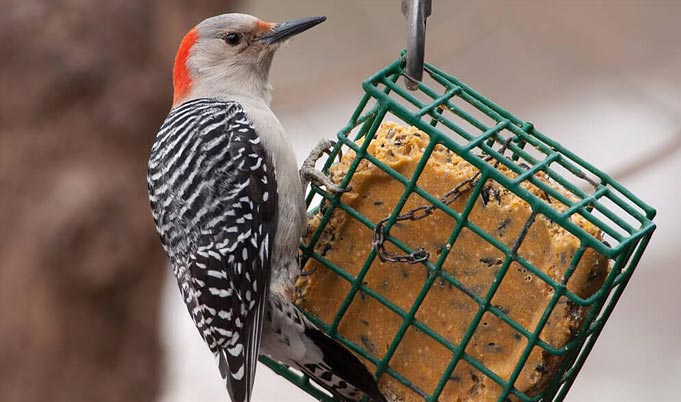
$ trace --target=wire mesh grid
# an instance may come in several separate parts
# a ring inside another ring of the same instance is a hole
[[[403,184],[404,190],[389,217],[379,222],[371,220],[342,201],[342,197],[313,186],[307,198],[308,206],[322,197],[323,213],[318,228],[301,247],[303,264],[311,258],[347,282],[349,289],[330,323],[308,314],[309,318],[337,340],[375,366],[375,377],[390,376],[428,402],[438,400],[457,365],[466,363],[499,386],[498,400],[557,401],[563,400],[632,274],[655,228],[652,221],[655,211],[605,174],[535,129],[531,123],[522,121],[488,100],[455,78],[427,64],[425,77],[415,92],[408,91],[397,81],[403,74],[404,56],[362,83],[365,94],[347,126],[338,133],[338,142],[324,168],[326,172],[342,150],[356,153],[341,186],[348,185],[360,162],[366,160]],[[442,266],[452,248],[443,249],[442,254],[420,261],[429,273],[421,290],[409,306],[401,306],[365,284],[364,279],[381,250],[374,247],[355,276],[346,268],[327,259],[314,248],[335,210],[341,210],[372,231],[381,230],[382,239],[408,256],[418,252],[390,233],[390,229],[401,218],[408,198],[414,194],[454,219],[456,224],[449,235],[449,244],[454,245],[463,230],[471,231],[503,253],[503,260],[487,291],[482,294],[470,291],[462,280],[443,270]],[[338,333],[338,326],[358,292],[369,295],[402,321],[385,353],[380,357]],[[553,294],[535,327],[527,328],[492,302],[511,264],[518,264],[552,288]],[[474,201],[485,196],[485,182],[494,181],[526,202],[531,208],[531,213],[513,242],[505,243],[480,228],[471,218]],[[475,167],[479,172],[468,184],[469,197],[462,209],[457,211],[445,199],[436,197],[419,186],[418,180],[435,146],[444,146]],[[465,293],[478,308],[458,343],[444,337],[416,316],[435,280],[442,280]],[[391,366],[391,360],[410,327],[423,332],[452,354],[435,387],[427,391],[421,389],[409,378]],[[579,245],[561,279],[555,280],[518,251],[537,217],[555,222],[579,240]],[[367,149],[380,125],[385,120],[401,121],[427,134],[428,144],[412,176],[406,177],[368,153]],[[509,375],[501,376],[466,351],[476,329],[490,313],[525,338],[526,345]],[[541,334],[555,307],[561,300],[585,308],[586,316],[569,341],[558,348],[541,338]],[[582,298],[570,289],[569,281],[587,250],[592,250],[608,259],[609,270],[600,289]],[[540,388],[527,393],[513,387],[534,347],[560,361],[550,380]],[[319,400],[334,400],[301,374],[261,356],[264,363]],[[603,235],[597,236],[575,223],[574,216],[579,216],[597,228]],[[528,191],[528,186],[538,188],[545,196]],[[512,175],[501,173],[499,166],[505,167]]]

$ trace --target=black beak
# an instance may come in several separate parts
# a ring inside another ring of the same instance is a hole
[[[282,41],[293,36],[309,29],[317,25],[326,20],[326,17],[322,16],[320,17],[314,17],[304,18],[278,23],[269,31],[259,36],[257,40],[262,41],[269,45]]]

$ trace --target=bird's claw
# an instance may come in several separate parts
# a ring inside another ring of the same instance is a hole
[[[351,187],[346,188],[342,188],[337,185],[327,176],[318,170],[313,167],[309,167],[303,166],[300,170],[301,179],[306,187],[310,182],[314,185],[319,187],[324,186],[329,192],[334,194],[339,193],[344,193],[350,191]]]
[[[325,153],[329,155],[331,154],[331,149],[336,145],[336,141],[329,139],[322,139],[312,150],[309,155],[305,160],[300,170],[300,174],[304,187],[311,183],[319,187],[324,186],[330,193],[344,193],[351,190],[351,188],[342,188],[335,184],[330,178],[320,171],[315,168],[316,163]]]

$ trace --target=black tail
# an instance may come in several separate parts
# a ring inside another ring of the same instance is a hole
[[[312,363],[306,364],[301,369],[324,388],[343,401],[358,401],[362,396],[358,391],[364,393],[374,402],[387,402],[385,398],[380,391],[373,376],[359,359],[347,349],[330,337],[314,327],[306,327],[305,333],[321,350],[323,354],[323,364],[316,364]]]

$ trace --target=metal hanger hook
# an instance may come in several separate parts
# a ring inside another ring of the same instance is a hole
[[[425,44],[426,22],[427,17],[430,16],[432,7],[432,0],[402,0],[402,12],[407,21],[407,46],[406,63],[404,72],[405,78],[405,84],[409,90],[416,90],[423,76]]]

